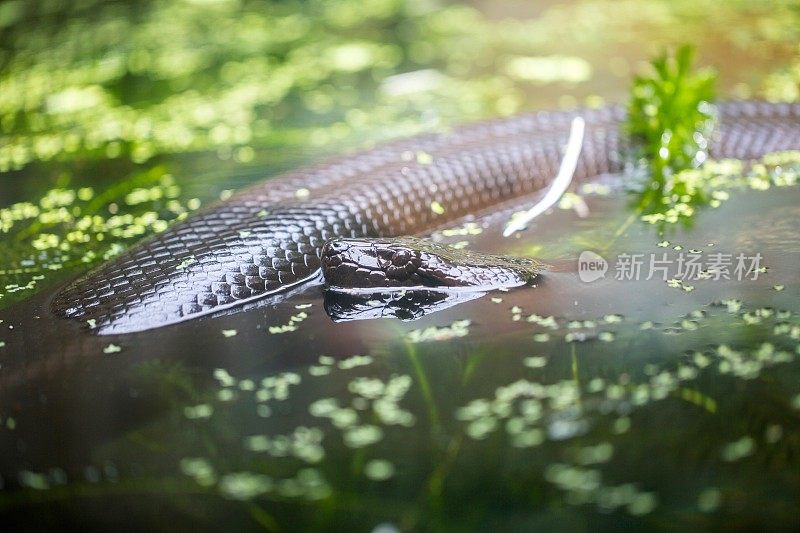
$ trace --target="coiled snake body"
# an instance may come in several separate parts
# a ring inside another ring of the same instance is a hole
[[[143,242],[108,263],[70,283],[53,298],[52,309],[58,315],[84,321],[101,333],[123,333],[144,330],[211,313],[281,291],[314,277],[320,266],[323,246],[334,238],[383,238],[420,234],[546,187],[556,173],[575,112],[541,112],[535,114],[468,125],[449,133],[417,136],[298,171],[257,184]],[[712,157],[750,159],[776,150],[800,149],[800,104],[731,103],[720,105],[717,134],[710,150]],[[625,114],[619,107],[581,111],[586,124],[585,140],[574,178],[578,181],[622,170],[620,126]],[[459,257],[438,271],[457,285]],[[392,276],[383,271],[372,276],[384,286]],[[512,272],[501,268],[494,275]],[[382,261],[391,268],[391,258]]]

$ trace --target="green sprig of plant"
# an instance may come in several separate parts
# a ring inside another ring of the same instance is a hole
[[[671,55],[665,52],[651,62],[649,72],[635,77],[628,109],[627,133],[638,148],[636,155],[648,170],[651,179],[639,198],[639,207],[645,212],[651,213],[665,210],[677,200],[685,201],[690,196],[690,203],[700,203],[704,201],[701,188],[683,179],[681,171],[699,166],[707,157],[708,140],[714,126],[715,112],[712,102],[715,92],[716,72],[712,69],[706,68],[693,71],[694,47],[684,44]]]

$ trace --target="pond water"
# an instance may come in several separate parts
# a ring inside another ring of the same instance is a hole
[[[800,337],[797,154],[768,158],[753,168],[726,163],[706,170],[720,175],[710,206],[695,206],[675,223],[644,218],[616,176],[580,187],[513,239],[498,238],[516,206],[439,232],[436,239],[478,250],[536,257],[552,264],[534,287],[488,294],[409,322],[390,319],[333,322],[317,284],[233,313],[130,335],[98,336],[49,314],[48,302],[59,284],[230,191],[309,160],[414,131],[440,129],[465,120],[540,108],[623,100],[631,71],[662,44],[697,41],[702,60],[719,68],[723,95],[796,99],[799,14],[791,2],[626,2],[547,3],[491,2],[460,5],[400,1],[226,2],[40,3],[37,15],[20,1],[0,5],[0,248],[0,510],[8,524],[113,527],[123,515],[130,527],[380,531],[489,529],[519,530],[690,529],[797,529],[800,486]],[[577,260],[588,249],[609,262],[603,278],[582,281]],[[693,281],[677,279],[690,260],[729,265],[728,279],[710,272]],[[634,257],[642,261],[640,281],[626,278]],[[651,260],[664,268],[647,279]]]

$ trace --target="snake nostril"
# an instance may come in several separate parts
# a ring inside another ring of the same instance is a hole
[[[347,244],[340,240],[331,240],[324,244],[322,252],[323,255],[328,256],[336,255],[345,252],[349,248]]]

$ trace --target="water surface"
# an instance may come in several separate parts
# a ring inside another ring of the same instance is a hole
[[[632,69],[663,43],[697,40],[703,61],[719,67],[724,95],[794,98],[798,14],[790,2],[636,2],[623,9],[604,1],[532,7],[516,2],[445,5],[411,2],[242,3],[218,2],[83,3],[74,9],[46,1],[36,17],[21,1],[2,4],[0,195],[0,320],[0,508],[10,522],[46,526],[116,524],[122,515],[134,527],[310,529],[617,529],[651,527],[694,529],[798,528],[800,394],[797,205],[797,160],[787,160],[784,172],[724,190],[717,207],[699,205],[686,224],[653,224],[641,218],[630,193],[603,185],[576,189],[589,211],[581,218],[573,195],[512,240],[499,238],[510,211],[438,234],[438,239],[484,251],[534,256],[557,265],[533,287],[485,296],[411,322],[380,320],[333,323],[325,312],[321,289],[316,285],[236,313],[125,336],[92,336],[79,324],[52,318],[46,306],[57,285],[233,190],[306,161],[414,131],[439,129],[471,119],[541,108],[623,101]],[[758,279],[670,281],[680,256],[762,255]],[[665,258],[673,266],[667,279],[618,281],[614,262],[622,253]],[[613,262],[604,278],[587,284],[578,278],[576,258],[589,249]]]

